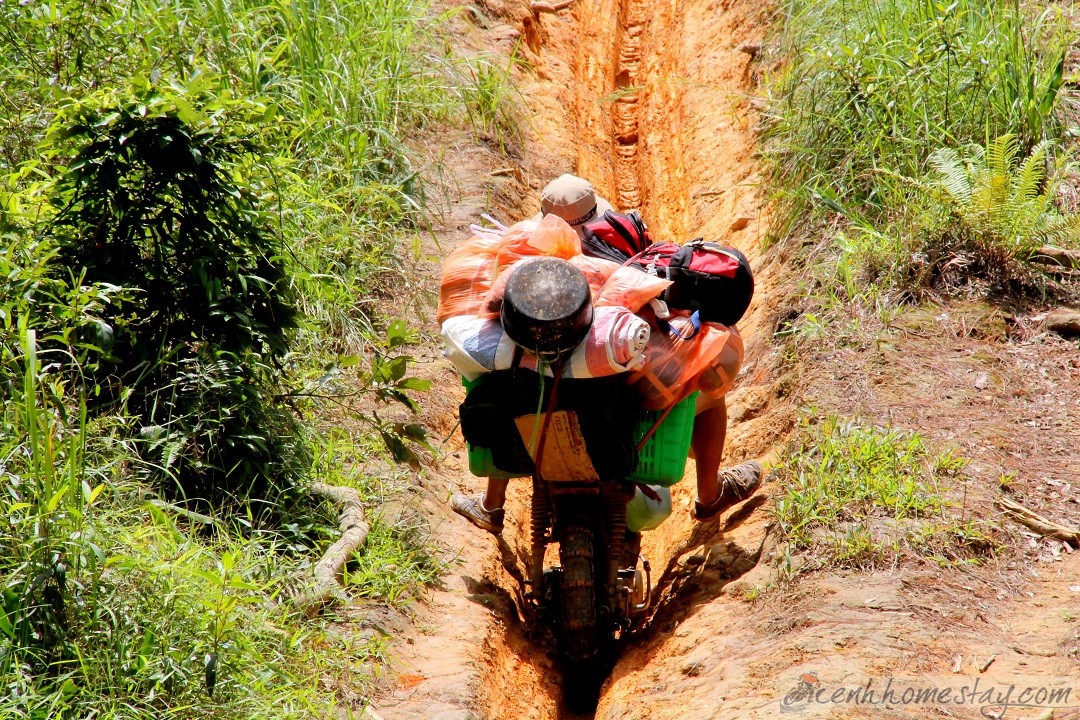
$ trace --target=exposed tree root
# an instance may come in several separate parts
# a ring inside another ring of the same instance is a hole
[[[1008,498],[998,498],[995,503],[1007,516],[1042,536],[1049,537],[1068,543],[1075,547],[1080,548],[1080,530],[1061,525],[1041,516],[1016,502]]]
[[[314,582],[310,589],[296,597],[294,601],[295,606],[310,616],[334,598],[335,591],[340,589],[343,571],[349,555],[364,544],[370,525],[366,522],[363,508],[357,491],[351,488],[314,483],[309,491],[314,495],[328,499],[340,506],[339,525],[343,535],[326,552],[314,569]]]

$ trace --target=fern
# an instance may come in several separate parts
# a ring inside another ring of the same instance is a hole
[[[1037,237],[1041,244],[1048,245],[1065,246],[1076,241],[1080,234],[1080,215],[1070,215],[1052,220],[1039,230]]]
[[[1046,155],[1051,143],[1047,141],[1043,141],[1036,146],[1020,166],[1017,176],[1017,195],[1027,201],[1036,201],[1040,195],[1039,191],[1043,186],[1046,174],[1045,169]]]
[[[1022,161],[1018,158],[1020,145],[1016,136],[1005,134],[991,141],[985,147],[973,146],[966,148],[963,155],[954,149],[945,148],[935,151],[928,160],[936,175],[934,185],[945,192],[952,202],[957,219],[990,249],[1003,252],[1010,257],[1027,260],[1039,245],[1051,242],[1063,245],[1074,245],[1080,236],[1080,219],[1074,216],[1062,217],[1052,202],[1053,183],[1047,180],[1046,163],[1053,144],[1047,141],[1037,144]]]
[[[936,151],[929,157],[929,163],[941,176],[939,181],[944,190],[957,202],[961,204],[970,203],[972,191],[972,184],[966,167],[956,150],[949,148],[944,148]]]

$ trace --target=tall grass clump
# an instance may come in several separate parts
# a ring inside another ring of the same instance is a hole
[[[5,497],[0,534],[0,680],[6,690],[0,698],[0,716],[59,720],[91,717],[139,719],[198,716],[240,718],[325,716],[331,710],[294,666],[308,652],[305,633],[297,630],[275,602],[288,575],[300,568],[300,559],[269,540],[201,539],[199,530],[182,526],[135,486],[125,468],[137,459],[126,450],[116,418],[90,419],[83,400],[39,347],[36,333],[21,321],[15,332],[17,355],[8,359],[22,368],[20,381],[0,409],[0,469]]]
[[[129,468],[140,461],[125,438],[125,420],[119,416],[91,417],[86,402],[24,317],[4,336],[7,376],[16,380],[0,409],[0,483],[6,500],[0,510],[0,662],[0,717],[67,720],[95,717],[134,720],[203,717],[214,719],[322,718],[358,708],[335,692],[347,686],[350,699],[370,689],[375,671],[368,668],[384,653],[384,639],[337,638],[348,630],[298,616],[289,601],[313,563],[305,547],[295,544],[296,531],[234,535],[227,523],[165,503],[139,483]],[[417,526],[379,521],[374,532],[374,545],[350,563],[349,590],[376,601],[403,606],[445,567],[417,537]],[[332,442],[312,472],[321,481],[358,486],[365,499],[377,504],[387,491],[376,480],[345,471],[349,459]],[[330,687],[325,682],[341,668],[348,670]]]
[[[1009,133],[1015,136],[1024,155],[1041,141],[1058,137],[1060,129],[1055,111],[1063,81],[1063,66],[1068,40],[1063,19],[1050,10],[1033,19],[1015,3],[962,0],[948,4],[922,0],[825,0],[793,3],[783,43],[791,63],[776,84],[772,108],[776,121],[767,135],[775,182],[793,201],[792,211],[799,212],[820,197],[879,221],[900,209],[905,197],[903,186],[895,177],[920,177],[928,170],[929,155],[939,147],[958,147]]]

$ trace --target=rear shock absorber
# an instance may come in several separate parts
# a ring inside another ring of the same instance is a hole
[[[551,519],[551,507],[547,489],[542,481],[534,476],[531,506],[531,540],[529,574],[529,579],[532,597],[539,602],[542,598],[543,566],[548,538],[548,531]]]
[[[614,602],[618,591],[618,571],[623,560],[626,530],[626,506],[629,498],[623,491],[614,489],[608,489],[602,495],[606,522],[608,554],[608,591],[614,608],[619,604]]]

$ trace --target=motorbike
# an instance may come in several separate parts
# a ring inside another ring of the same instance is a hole
[[[651,592],[650,564],[640,553],[641,535],[626,528],[626,509],[633,496],[624,481],[543,477],[533,476],[528,583],[533,590],[531,598],[541,610],[555,617],[557,646],[568,676],[585,683],[601,674],[612,653],[614,641],[648,610]],[[559,566],[545,569],[544,559],[550,543],[558,543]]]
[[[641,522],[628,524],[628,508],[638,511],[660,501],[648,470],[661,464],[661,453],[680,461],[667,468],[663,485],[680,480],[689,446],[694,400],[690,397],[664,413],[642,411],[633,391],[622,378],[563,380],[568,348],[576,347],[591,322],[590,288],[582,274],[563,260],[536,260],[513,272],[506,286],[500,314],[503,330],[520,348],[546,359],[551,372],[545,383],[542,373],[529,373],[525,380],[511,371],[489,374],[482,390],[469,382],[472,416],[462,408],[462,427],[470,446],[470,465],[474,474],[499,477],[499,471],[518,470],[501,476],[532,475],[526,598],[542,617],[551,618],[566,682],[578,688],[596,684],[605,674],[618,638],[647,615],[651,598],[651,567],[641,553]],[[476,421],[477,408],[498,408],[495,416]],[[557,545],[558,564],[545,565],[549,545]]]

